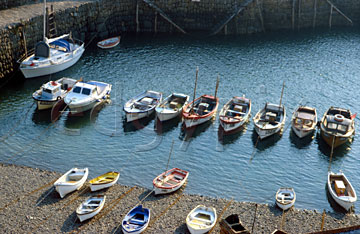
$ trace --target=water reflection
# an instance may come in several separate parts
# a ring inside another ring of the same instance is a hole
[[[346,143],[339,146],[333,149],[332,161],[333,160],[337,160],[335,159],[340,158],[347,154],[350,149],[351,149],[348,141]],[[330,157],[331,153],[331,148],[322,138],[319,132],[316,135],[316,141],[318,145],[318,149],[320,150],[323,155]]]
[[[157,134],[161,135],[174,129],[178,127],[181,122],[181,116],[179,116],[177,117],[167,121],[161,122],[157,117],[155,120],[155,124],[154,128],[157,133]]]
[[[45,110],[39,110],[36,108],[33,113],[32,118],[32,120],[35,124],[40,125],[48,125],[52,122],[51,111],[52,113],[51,109]]]
[[[185,127],[185,124],[182,124],[181,128],[181,132],[179,138],[180,139],[184,141],[188,141],[192,139],[197,137],[207,130],[212,124],[212,121],[206,121],[205,123],[198,125],[194,127],[188,128]]]
[[[254,145],[258,150],[263,151],[275,145],[281,138],[282,134],[280,133],[275,134],[265,138],[265,139],[260,140],[257,133],[256,132],[255,127],[253,130],[252,137],[252,141]]]
[[[296,135],[292,129],[290,129],[290,140],[293,145],[297,148],[300,149],[304,149],[308,148],[313,139],[315,138],[314,133],[311,134],[305,137],[301,138],[300,138]]]
[[[152,113],[151,115],[145,118],[144,118],[129,122],[126,121],[126,117],[124,115],[123,120],[123,124],[124,132],[133,132],[144,128],[154,119],[155,115],[155,113]]]
[[[240,136],[244,135],[247,129],[247,126],[243,126],[230,133],[226,133],[221,125],[219,125],[218,132],[218,138],[219,142],[223,145],[231,144],[237,141],[237,140]]]

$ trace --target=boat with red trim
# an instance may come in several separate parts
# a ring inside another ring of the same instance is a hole
[[[153,180],[153,184],[155,193],[155,195],[161,194],[165,194],[173,192],[177,190],[184,185],[188,177],[189,173],[188,171],[182,170],[178,168],[174,168],[164,172],[158,176]]]

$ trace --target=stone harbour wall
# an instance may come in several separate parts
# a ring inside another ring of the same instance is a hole
[[[357,26],[360,22],[360,1],[356,0],[202,0],[198,1],[190,0],[105,0],[91,1],[81,0],[77,1],[52,1],[47,4],[54,6],[57,35],[72,32],[73,36],[87,42],[126,32],[133,33],[178,33],[197,34],[201,33],[206,36],[216,34],[238,35],[280,30],[297,30],[314,27],[333,27],[337,26],[344,27]],[[43,20],[42,11],[43,1],[37,0],[0,0],[0,9],[11,7],[10,3],[24,5],[0,11],[0,44],[1,48],[0,61],[0,79],[11,76],[18,68],[17,60],[25,53],[25,44],[28,50],[32,49],[37,42],[42,40]],[[340,14],[337,10],[338,8],[344,15]],[[352,20],[351,24],[346,17]],[[14,15],[19,17],[10,17]]]

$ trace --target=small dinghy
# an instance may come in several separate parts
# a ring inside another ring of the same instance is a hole
[[[141,204],[131,210],[124,218],[122,222],[122,229],[123,233],[128,234],[135,234],[142,233],[147,227],[149,223],[150,219],[150,209],[146,208],[143,208]]]
[[[120,38],[122,37],[118,36],[116,37],[114,37],[106,39],[103,40],[98,42],[97,45],[98,47],[103,49],[107,49],[115,47],[120,43]]]
[[[105,100],[109,98],[112,87],[112,85],[107,83],[96,81],[90,81],[86,82],[81,82],[77,83],[67,95],[64,100],[68,106],[72,114],[80,113],[91,109],[98,103]]]
[[[161,194],[165,194],[173,192],[179,189],[186,181],[188,177],[189,173],[188,171],[185,171],[178,168],[173,168],[163,173],[156,177],[153,181],[153,185],[155,189],[155,195]]]
[[[265,107],[262,109],[258,111],[253,120],[254,121],[255,129],[260,139],[263,139],[277,133],[281,130],[285,123],[286,118],[286,114],[284,105],[280,105],[276,104],[266,103]]]
[[[54,184],[55,187],[61,198],[62,198],[67,194],[76,190],[79,190],[83,185],[85,183],[88,176],[88,168],[80,169],[76,168],[72,168],[57,180]]]
[[[217,218],[216,209],[212,207],[207,207],[203,205],[198,205],[189,213],[186,219],[186,223],[189,230],[191,234],[200,234],[205,233],[209,231],[215,226]]]
[[[113,172],[108,172],[89,181],[91,191],[95,191],[103,189],[110,187],[116,183],[119,178],[120,174],[119,172],[115,172],[111,171]]]
[[[294,112],[292,117],[291,124],[292,129],[296,135],[300,138],[306,137],[314,132],[316,127],[317,121],[317,116],[316,109],[311,107],[303,106],[299,106]]]
[[[325,113],[322,118],[320,124],[320,133],[323,140],[331,147],[335,148],[347,142],[352,140],[349,140],[354,136],[355,132],[355,122],[356,114],[352,114],[350,110],[342,108],[334,107],[330,107]]]
[[[339,173],[328,172],[328,180],[327,182],[328,190],[331,196],[336,202],[337,203],[347,211],[348,211],[357,200],[357,196],[355,191],[351,184],[347,178],[344,173],[341,172]]]
[[[183,107],[187,105],[189,98],[189,96],[184,94],[177,93],[173,93],[163,100],[155,110],[158,118],[161,121],[166,121],[174,118],[178,116],[182,113],[183,109]]]
[[[285,211],[292,207],[294,204],[296,199],[296,195],[294,189],[292,188],[281,188],[277,191],[276,196],[276,203],[279,207]]]
[[[221,110],[219,114],[220,123],[225,132],[230,132],[239,128],[243,126],[249,119],[249,118],[251,111],[251,100],[247,98],[243,97],[234,97],[228,101]]]
[[[126,102],[124,106],[124,110],[126,114],[126,118],[127,122],[129,122],[150,116],[155,110],[156,107],[158,106],[162,99],[162,93],[154,91],[145,91]]]
[[[219,224],[220,224],[220,229],[221,229],[220,233],[223,234],[250,234],[249,230],[242,224],[237,214],[234,214],[229,216],[225,219],[222,219]]]
[[[196,99],[185,107],[183,113],[183,117],[184,123],[186,128],[190,128],[201,124],[213,118],[216,114],[216,112],[218,108],[219,102],[219,98],[209,95],[202,95],[202,96]]]
[[[89,198],[86,201],[79,205],[80,206],[76,209],[76,213],[80,221],[81,222],[82,222],[93,217],[99,213],[103,208],[105,203],[106,196],[104,195],[97,195]]]
[[[57,102],[63,99],[74,85],[76,84],[77,80],[69,78],[64,77],[55,81],[50,81],[42,85],[39,90],[35,91],[32,96],[35,101],[36,101],[37,107],[40,110],[48,109],[52,108],[55,104]]]

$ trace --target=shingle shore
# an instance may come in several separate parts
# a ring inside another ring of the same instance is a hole
[[[107,196],[105,207],[99,215],[104,214],[100,219],[81,223],[76,219],[75,209],[79,204],[92,194],[88,191],[83,193],[75,192],[61,199],[55,190],[49,191],[53,188],[51,182],[60,177],[60,173],[21,166],[0,164],[0,230],[4,233],[67,233],[71,232],[94,233],[121,233],[121,220],[128,211],[148,194],[150,190],[138,187],[133,189],[121,199],[118,199],[132,187],[118,184],[107,190],[99,192]],[[197,195],[182,194],[180,191],[170,195],[156,196],[150,195],[144,200],[143,205],[151,209],[152,222],[146,233],[189,233],[186,227],[185,220],[186,216],[196,205],[201,204],[215,207],[219,216],[230,200],[219,198],[215,198]],[[286,212],[283,224],[283,230],[292,233],[306,233],[320,230],[322,218],[322,213],[309,210],[300,210],[296,208]],[[257,204],[256,218],[254,226],[253,233],[270,233],[275,229],[280,227],[282,220],[282,212],[273,204]],[[238,214],[244,225],[251,230],[253,225],[256,203],[232,201],[222,217],[226,217],[231,214]],[[355,214],[342,214],[326,213],[324,229],[333,229],[360,224],[360,216]],[[219,233],[219,224],[213,233]],[[47,184],[47,186],[37,191],[37,189]]]

